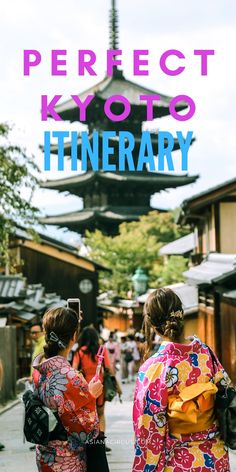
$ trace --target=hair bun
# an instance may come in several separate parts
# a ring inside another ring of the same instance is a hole
[[[183,330],[183,317],[182,320],[180,318],[174,319],[172,316],[171,320],[169,320],[166,322],[163,335],[166,337],[167,337],[174,341],[175,340],[180,336]]]

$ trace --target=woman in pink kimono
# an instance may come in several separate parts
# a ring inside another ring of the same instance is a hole
[[[219,386],[229,383],[229,379],[219,361],[214,366],[208,347],[202,343],[195,337],[191,339],[185,339],[183,333],[184,322],[182,304],[177,295],[169,289],[158,289],[149,295],[144,308],[146,339],[151,341],[151,331],[155,330],[162,337],[163,341],[158,352],[148,358],[140,368],[136,385],[133,415],[136,442],[133,472],[213,472],[230,472],[228,452],[219,435],[218,425],[214,413],[214,396]]]
[[[77,314],[73,310],[61,308],[55,308],[45,313],[43,320],[46,344],[43,353],[36,357],[33,363],[34,370],[33,374],[34,388],[35,392],[47,407],[57,413],[67,433],[62,437],[53,437],[46,446],[38,445],[36,449],[36,459],[39,472],[86,472],[86,460],[85,443],[98,435],[98,420],[96,410],[96,399],[102,392],[102,386],[100,381],[88,384],[82,375],[72,368],[67,359],[68,353],[78,337],[79,321]]]
[[[106,343],[106,347],[108,351],[111,367],[112,370],[114,375],[115,375],[116,371],[116,364],[120,359],[120,350],[118,342],[114,340],[113,334],[111,331],[109,338],[109,339]]]

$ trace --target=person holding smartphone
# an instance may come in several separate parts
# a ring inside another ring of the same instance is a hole
[[[102,393],[103,387],[100,381],[87,383],[83,375],[71,367],[67,359],[68,354],[78,337],[79,327],[79,314],[70,308],[52,308],[47,311],[43,318],[43,327],[45,335],[45,341],[44,352],[37,356],[33,363],[33,386],[35,394],[43,402],[45,406],[57,413],[61,422],[67,432],[67,439],[55,438],[45,446],[41,445],[36,446],[36,460],[39,472],[66,472],[73,471],[86,472],[87,468],[86,459],[86,443],[97,437],[99,430],[99,425],[96,407],[96,400]]]
[[[78,370],[82,372],[88,383],[93,379],[96,374],[97,364],[98,364],[97,355],[99,348],[99,337],[98,333],[94,327],[88,326],[83,329],[79,338],[79,347],[74,357],[73,362],[73,367]],[[105,412],[104,414],[105,405],[104,390],[101,395],[97,399],[97,408],[99,420],[100,428],[100,432],[105,432]],[[114,374],[111,368],[108,352],[106,348],[104,348],[104,356],[103,367],[108,369],[112,375]],[[104,373],[102,368],[99,377],[101,382],[104,383]]]

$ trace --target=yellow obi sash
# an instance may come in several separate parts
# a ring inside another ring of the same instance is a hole
[[[197,383],[183,388],[183,390],[177,395],[170,395],[168,399],[168,404],[167,415],[169,427],[172,434],[185,434],[203,431],[209,428],[213,423],[215,419],[214,410],[215,395],[218,389],[211,381],[206,383]]]

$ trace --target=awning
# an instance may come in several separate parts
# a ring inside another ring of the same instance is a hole
[[[175,284],[166,286],[165,288],[169,288],[171,289],[178,295],[182,302],[184,310],[185,315],[189,315],[198,311],[198,290],[196,286],[183,283],[178,283],[180,284]],[[147,293],[142,295],[137,298],[138,302],[144,304],[149,294],[153,292],[154,290],[155,289],[150,289]]]
[[[223,297],[226,298],[233,300],[236,300],[236,290],[229,290],[224,292],[223,293]]]
[[[210,253],[208,256],[200,265],[192,267],[183,274],[186,277],[189,284],[200,285],[225,282],[228,279],[236,275],[236,254]]]
[[[182,255],[187,254],[194,250],[195,246],[194,235],[194,233],[190,233],[190,234],[176,240],[161,247],[160,252],[159,250],[159,255],[163,256],[166,255]]]

